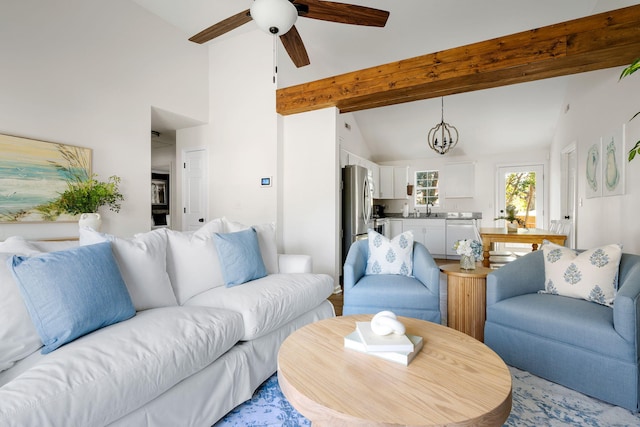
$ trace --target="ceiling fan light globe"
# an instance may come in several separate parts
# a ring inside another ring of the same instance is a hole
[[[255,0],[250,9],[251,16],[261,30],[269,34],[282,35],[288,32],[293,26],[298,18],[297,10],[293,4],[287,0]]]

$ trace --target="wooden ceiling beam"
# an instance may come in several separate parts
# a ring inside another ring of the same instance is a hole
[[[276,109],[279,114],[286,115],[336,106],[341,112],[350,112],[466,92],[626,65],[640,56],[640,5],[638,5],[510,35],[327,78],[277,90],[276,97]]]

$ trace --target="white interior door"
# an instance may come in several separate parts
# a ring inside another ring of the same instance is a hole
[[[191,231],[196,230],[202,226],[206,221],[206,211],[208,204],[207,193],[208,182],[207,159],[207,154],[205,149],[197,149],[195,150],[188,150],[183,152],[183,229]]]
[[[576,145],[572,144],[562,152],[561,176],[561,213],[562,219],[567,219],[571,221],[570,231],[565,245],[571,248],[576,248],[576,215],[577,211],[576,207],[577,203],[577,162]]]

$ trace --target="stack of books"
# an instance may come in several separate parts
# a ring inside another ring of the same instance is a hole
[[[422,337],[408,334],[401,334],[377,335],[372,331],[370,322],[356,322],[356,330],[345,337],[344,338],[344,347],[358,351],[407,366],[421,349],[423,345],[423,341]]]

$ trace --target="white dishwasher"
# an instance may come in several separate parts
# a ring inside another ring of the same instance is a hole
[[[476,239],[476,219],[452,219],[448,218],[446,221],[446,253],[447,259],[459,259],[460,257],[453,248],[454,244],[459,240],[468,239]]]

